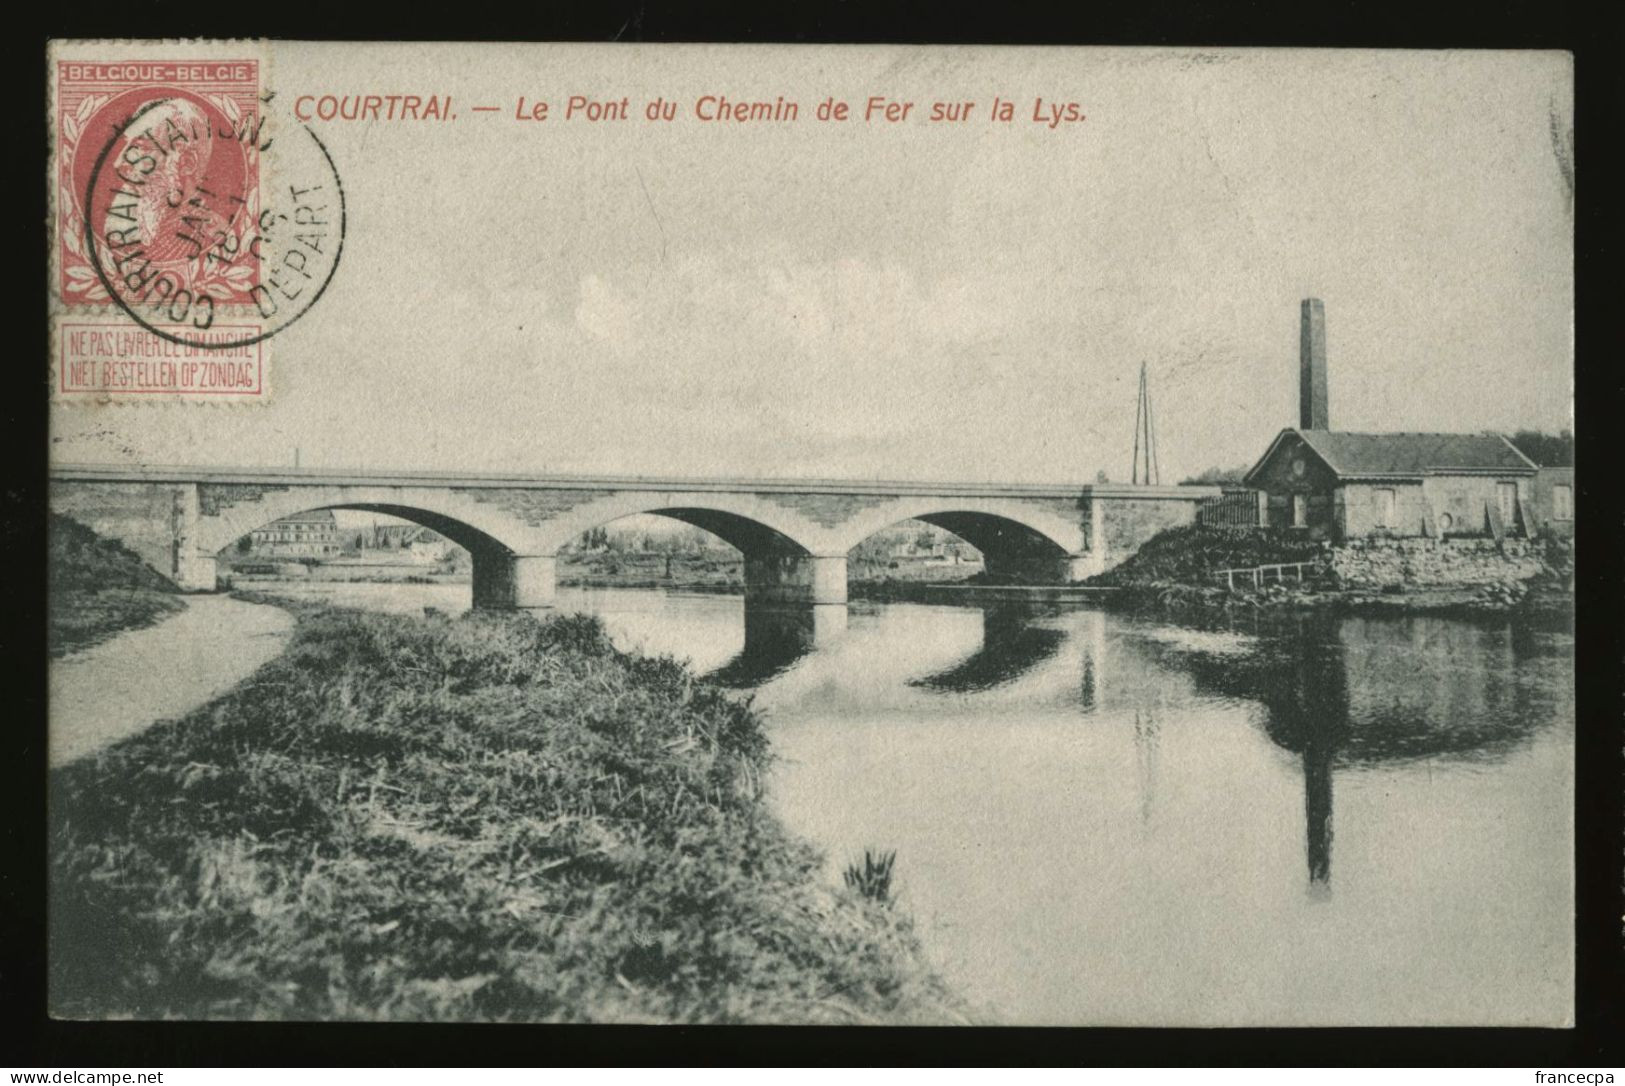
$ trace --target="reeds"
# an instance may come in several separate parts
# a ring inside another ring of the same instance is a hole
[[[843,876],[846,886],[868,900],[884,904],[890,902],[893,873],[896,856],[895,851],[877,852],[865,849],[861,866],[856,862],[848,864]]]

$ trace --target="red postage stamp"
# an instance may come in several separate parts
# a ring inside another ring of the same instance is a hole
[[[108,282],[127,277],[137,264],[141,283],[151,283],[165,305],[247,305],[258,280],[257,261],[241,258],[253,240],[259,201],[260,64],[256,59],[191,60],[162,61],[57,61],[55,83],[58,290],[64,306],[99,305],[113,302]]]

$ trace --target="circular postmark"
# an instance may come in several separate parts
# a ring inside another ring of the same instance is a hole
[[[347,221],[343,188],[330,154],[312,129],[266,109],[276,96],[267,92],[250,110],[179,87],[151,86],[128,91],[102,104],[87,121],[80,146],[100,149],[93,159],[75,159],[72,168],[85,249],[105,294],[139,325],[160,338],[206,350],[238,348],[269,338],[298,320],[322,297],[337,270]],[[228,328],[216,326],[227,313],[254,321],[247,329],[239,319]]]

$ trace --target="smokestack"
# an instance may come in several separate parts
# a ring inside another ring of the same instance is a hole
[[[1300,429],[1313,430],[1329,430],[1329,420],[1324,306],[1320,299],[1309,298],[1303,300],[1301,306],[1300,379]]]

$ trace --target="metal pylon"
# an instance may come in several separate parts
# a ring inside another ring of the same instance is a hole
[[[1131,470],[1131,481],[1135,484],[1159,484],[1160,480],[1154,419],[1148,380],[1147,365],[1142,361],[1139,384],[1133,464]]]

